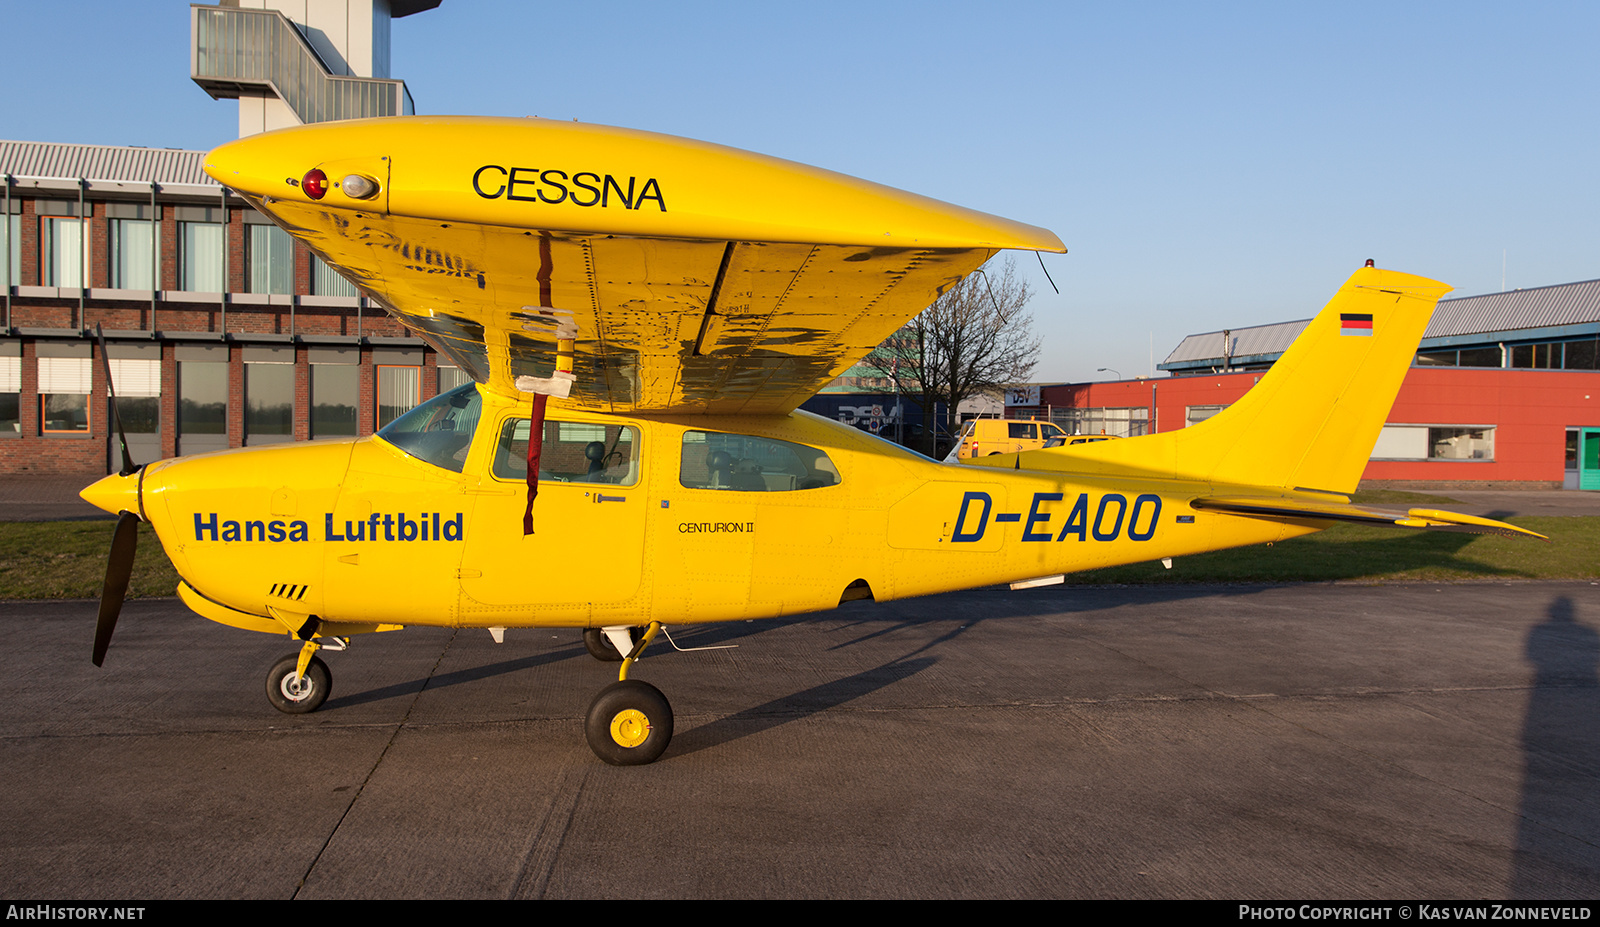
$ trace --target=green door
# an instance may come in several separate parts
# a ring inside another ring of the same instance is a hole
[[[1582,428],[1580,432],[1580,443],[1578,460],[1579,468],[1579,488],[1583,490],[1600,490],[1600,428]]]

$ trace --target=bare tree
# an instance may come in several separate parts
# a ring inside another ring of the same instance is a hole
[[[974,395],[1027,379],[1036,363],[1042,346],[1031,330],[1031,315],[1026,308],[1031,296],[1027,282],[1019,277],[1009,256],[1003,263],[989,262],[984,269],[967,276],[882,344],[861,363],[895,382],[901,394],[921,395],[923,412],[922,451],[932,454],[935,444],[933,422],[936,401],[947,404],[948,425],[953,433],[959,403]]]

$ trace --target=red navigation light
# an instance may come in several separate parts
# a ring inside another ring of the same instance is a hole
[[[303,176],[301,183],[301,188],[312,200],[321,200],[327,192],[328,188],[327,178],[322,170],[314,168]]]

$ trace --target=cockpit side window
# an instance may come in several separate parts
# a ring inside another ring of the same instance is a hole
[[[462,471],[481,410],[481,399],[475,384],[470,383],[438,395],[394,420],[377,433],[379,437],[410,455],[433,465],[458,473]]]
[[[770,438],[703,431],[689,431],[684,433],[680,466],[680,484],[687,488],[753,492],[792,491],[823,488],[840,483],[839,471],[825,452],[808,446]]]
[[[631,426],[545,420],[538,478],[543,482],[564,482],[634,486],[639,480],[639,431]],[[508,419],[501,424],[492,467],[494,475],[500,479],[524,481],[527,474],[527,449],[530,431],[530,419]]]

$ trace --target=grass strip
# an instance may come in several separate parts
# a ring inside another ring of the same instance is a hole
[[[102,591],[115,521],[109,520],[40,522],[0,522],[0,599],[98,598]],[[128,597],[174,596],[179,577],[150,526],[140,522],[138,544]]]
[[[1316,582],[1337,581],[1379,582],[1400,581],[1455,582],[1497,580],[1600,580],[1600,517],[1543,517],[1514,517],[1506,521],[1551,537],[1549,544],[1529,539],[1348,524],[1272,545],[1258,545],[1174,559],[1170,571],[1157,562],[1121,566],[1069,574],[1070,583]]]

